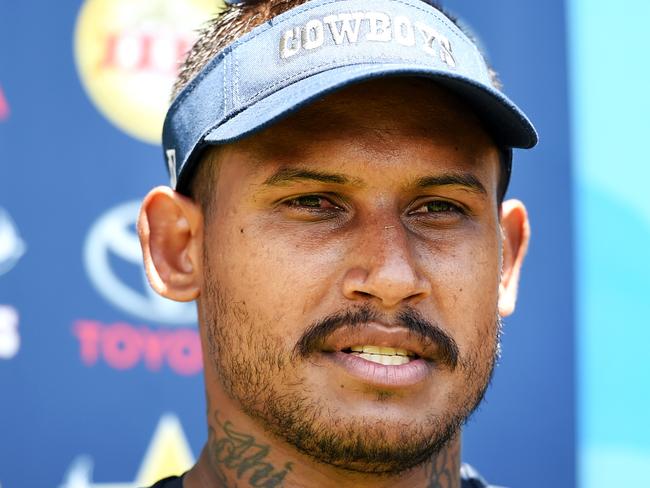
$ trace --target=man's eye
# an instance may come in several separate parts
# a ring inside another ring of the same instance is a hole
[[[412,214],[442,213],[464,213],[462,209],[459,206],[447,201],[443,200],[436,200],[425,203],[413,211]]]
[[[302,196],[296,197],[285,202],[286,205],[292,208],[322,209],[333,209],[338,208],[332,202],[325,198],[321,196],[317,195],[306,195]]]

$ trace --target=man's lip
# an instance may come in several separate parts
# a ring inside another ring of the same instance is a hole
[[[437,345],[429,340],[400,326],[391,326],[376,322],[340,327],[329,336],[322,344],[320,349],[324,352],[333,352],[348,351],[351,347],[368,345],[404,349],[410,353],[428,361],[436,361]]]
[[[350,377],[371,387],[395,389],[412,387],[422,382],[428,377],[435,367],[432,363],[423,359],[415,359],[406,364],[389,366],[372,362],[355,355],[335,351],[335,352],[319,354],[326,360],[330,361],[343,369]]]

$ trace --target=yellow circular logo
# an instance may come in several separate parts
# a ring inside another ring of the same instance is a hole
[[[222,0],[86,0],[80,11],[77,21],[75,35],[75,58],[80,77],[89,96],[101,113],[119,128],[137,139],[154,144],[160,144],[164,116],[169,105],[172,87],[180,63],[196,38],[198,28],[218,13],[223,7]]]

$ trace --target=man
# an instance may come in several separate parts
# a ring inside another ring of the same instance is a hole
[[[525,115],[494,86],[494,76],[471,40],[440,10],[421,0],[270,1],[230,6],[196,44],[181,74],[180,90],[167,115],[163,146],[174,186],[152,189],[143,204],[138,225],[149,279],[156,292],[175,301],[196,300],[203,346],[209,439],[196,465],[182,477],[160,481],[156,487],[472,487],[487,486],[469,466],[460,464],[460,428],[482,399],[499,352],[500,319],[514,310],[519,272],[529,239],[528,219],[522,202],[503,199],[510,173],[511,147],[533,147],[538,137]]]

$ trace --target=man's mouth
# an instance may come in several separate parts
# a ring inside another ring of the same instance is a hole
[[[319,325],[308,332],[300,343],[296,350],[305,356],[313,354],[316,361],[323,360],[337,367],[330,372],[336,375],[341,373],[350,380],[372,387],[395,389],[408,388],[423,384],[431,375],[440,374],[445,370],[454,370],[456,363],[457,349],[453,340],[443,331],[431,325],[380,322],[376,320],[370,320],[364,315],[341,325],[339,320],[330,324]]]
[[[371,322],[352,327],[341,327],[328,336],[321,349],[324,358],[339,366],[353,381],[380,388],[398,389],[412,387],[423,382],[437,367],[434,360],[436,345],[423,341],[420,336],[413,334],[405,328],[392,326],[376,322]]]
[[[391,347],[371,345],[356,345],[341,351],[350,354],[371,362],[388,366],[397,366],[406,364],[419,358],[416,354],[405,349]]]

